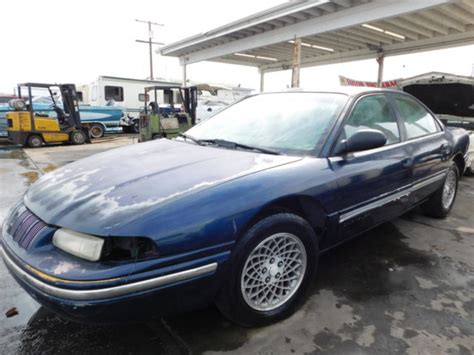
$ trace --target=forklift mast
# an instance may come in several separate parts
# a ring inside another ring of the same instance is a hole
[[[192,121],[192,125],[196,125],[196,118],[197,96],[197,87],[194,86],[192,87],[183,88],[184,92],[184,104],[186,112],[190,115]]]
[[[81,129],[81,120],[79,110],[79,105],[77,95],[76,88],[74,84],[61,84],[59,86],[61,93],[64,108],[64,112],[69,116],[71,124],[73,124],[76,129]]]

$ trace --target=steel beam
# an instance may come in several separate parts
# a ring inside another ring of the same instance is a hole
[[[415,42],[413,41],[402,42],[384,46],[384,51],[385,57],[416,52],[420,52],[455,47],[466,45],[474,44],[474,26],[468,26],[466,32],[462,33],[454,33],[444,37],[444,41],[439,41],[437,37],[421,39]],[[347,52],[339,52],[312,58],[302,58],[300,67],[308,67],[312,66],[346,62],[359,60],[377,58],[377,52],[366,48]],[[270,63],[260,67],[267,72],[279,71],[289,68],[291,64],[288,60],[287,62],[278,62]]]

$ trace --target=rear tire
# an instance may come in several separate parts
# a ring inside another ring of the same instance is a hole
[[[86,134],[81,130],[75,130],[70,133],[70,142],[75,145],[80,145],[85,143],[87,139]]]
[[[226,279],[216,298],[216,304],[223,314],[232,321],[245,326],[258,326],[272,323],[287,317],[292,314],[305,298],[316,273],[319,253],[317,239],[314,231],[306,220],[296,215],[288,213],[279,213],[267,217],[258,222],[247,231],[234,250]]]
[[[100,124],[92,124],[89,130],[89,134],[92,139],[96,139],[104,137],[105,131],[104,127]]]
[[[43,140],[41,136],[39,135],[30,135],[27,140],[27,146],[33,148],[37,148],[43,145]]]
[[[459,170],[455,162],[452,162],[452,164],[448,170],[446,176],[445,180],[442,186],[433,194],[429,200],[422,205],[422,207],[426,215],[431,217],[438,218],[445,218],[449,213],[454,203],[457,192],[459,176]]]

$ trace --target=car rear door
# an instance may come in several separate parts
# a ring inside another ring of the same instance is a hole
[[[402,137],[401,124],[386,94],[376,93],[359,98],[354,104],[343,125],[337,142],[348,138],[360,129],[376,129],[381,131],[387,136],[387,142],[385,146],[370,150],[344,154],[330,157],[329,162],[335,174],[338,186],[339,236],[332,239],[331,244],[341,241],[346,238],[362,232],[375,225],[391,219],[399,215],[407,208],[404,188],[410,183],[412,163]]]
[[[414,204],[420,202],[440,187],[444,180],[446,170],[449,166],[449,158],[453,149],[452,143],[447,139],[442,125],[429,110],[424,107],[419,101],[409,95],[392,93],[391,97],[400,119],[403,123],[403,128],[407,143],[407,148],[413,161],[413,169],[411,183],[410,203]]]

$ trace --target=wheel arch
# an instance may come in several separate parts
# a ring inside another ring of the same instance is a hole
[[[303,195],[291,195],[276,199],[262,206],[258,211],[243,228],[243,233],[239,238],[253,225],[262,219],[276,213],[292,213],[305,219],[310,225],[314,231],[318,239],[318,244],[320,244],[327,228],[327,213],[320,203],[315,199],[309,196]]]
[[[459,170],[459,173],[460,177],[463,175],[465,167],[465,162],[464,158],[461,153],[457,153],[453,158],[452,160],[455,162]]]

